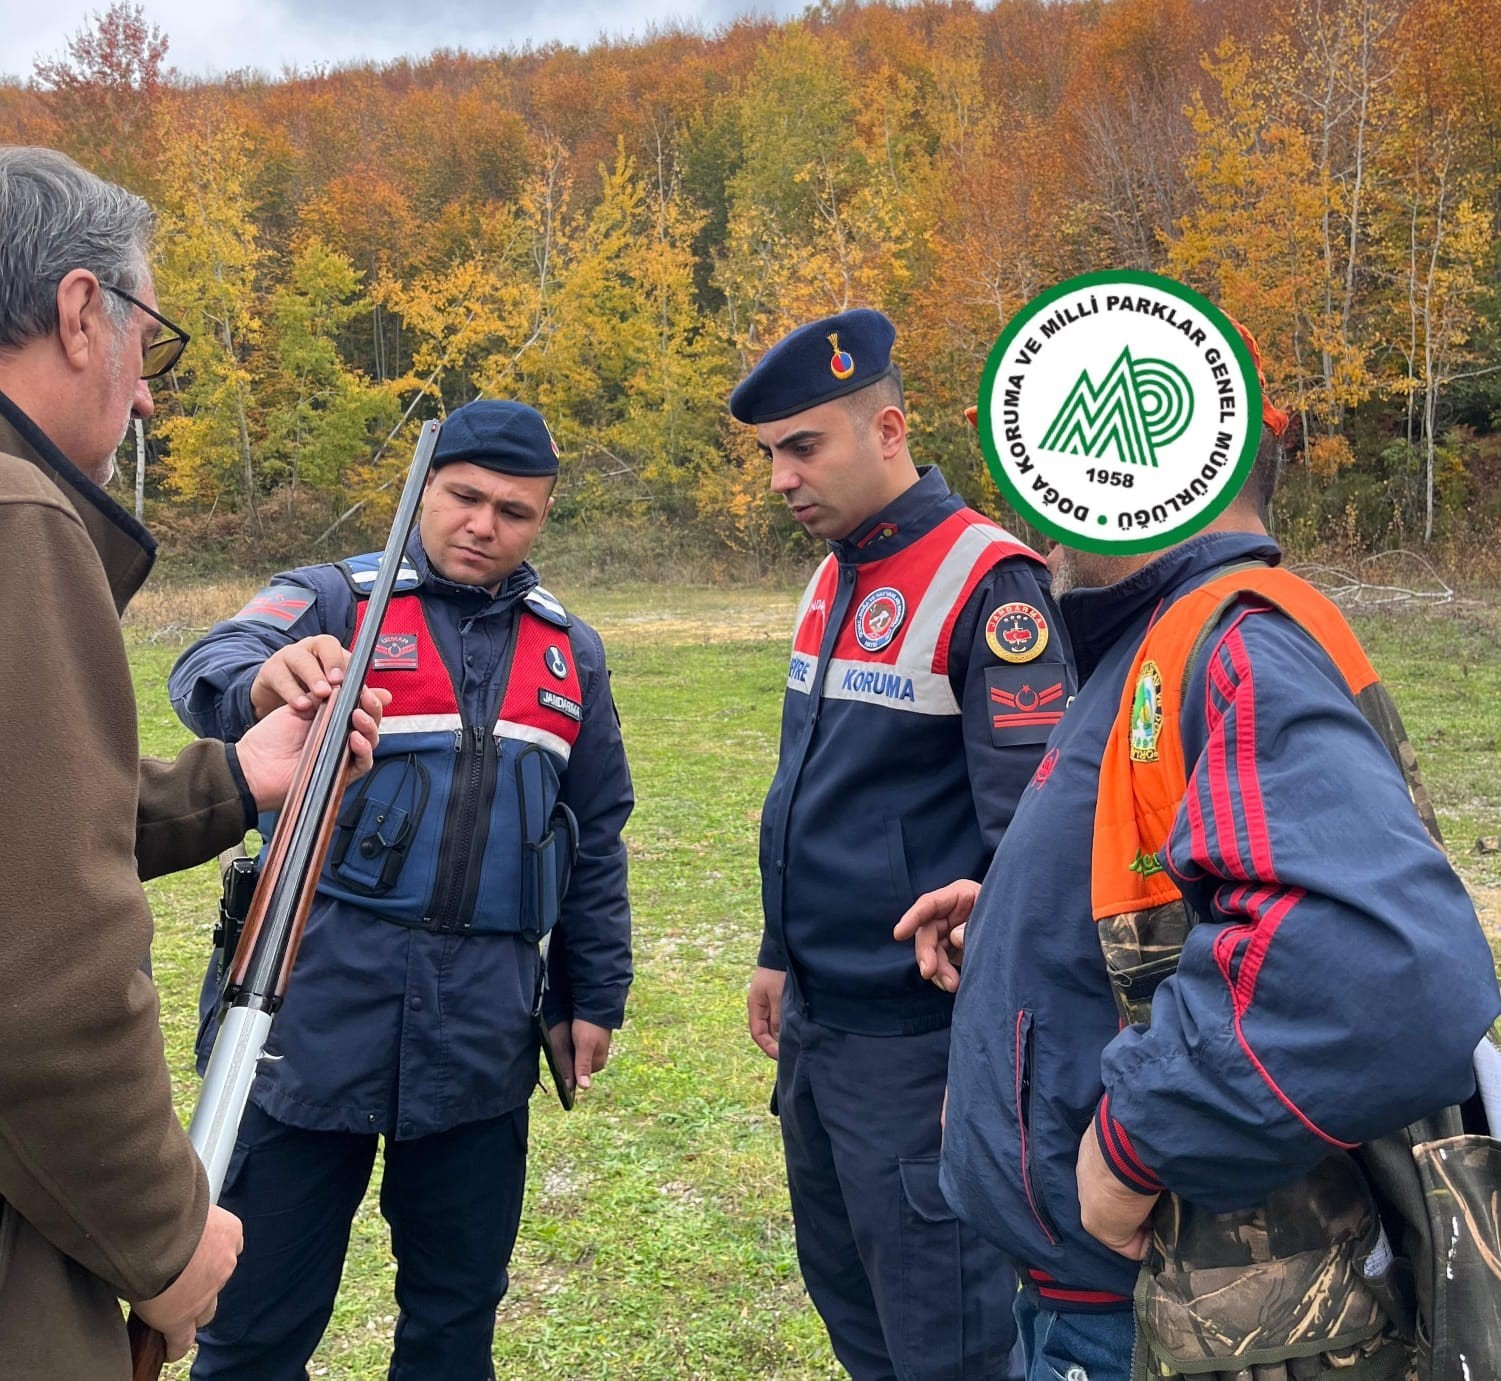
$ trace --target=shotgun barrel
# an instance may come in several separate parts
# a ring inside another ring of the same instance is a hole
[[[253,1079],[275,1014],[281,1004],[338,815],[349,763],[348,736],[427,478],[440,424],[427,422],[422,429],[360,630],[338,691],[319,707],[267,851],[249,914],[222,995],[220,1022],[189,1133],[207,1173],[211,1202],[219,1199]],[[164,1339],[133,1314],[129,1322],[133,1381],[156,1381],[165,1360]]]

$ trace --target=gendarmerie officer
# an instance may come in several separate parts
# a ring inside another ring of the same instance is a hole
[[[860,308],[804,326],[773,347],[731,396],[732,415],[752,426],[794,519],[831,546],[799,606],[790,659],[778,762],[760,832],[765,931],[749,994],[750,1033],[778,1063],[777,1093],[801,1268],[839,1359],[857,1379],[1004,1377],[1015,1334],[1009,1312],[1015,1281],[996,1250],[955,1220],[938,1190],[938,1154],[952,999],[920,979],[910,948],[892,940],[892,926],[917,896],[951,874],[981,877],[1072,690],[1067,641],[1047,592],[1049,575],[1037,555],[950,492],[936,469],[917,470],[909,449],[900,372],[889,357],[896,329],[880,312]]]
[[[442,427],[421,515],[382,633],[371,681],[393,693],[375,771],[347,795],[292,987],[256,1082],[223,1200],[246,1220],[246,1254],[211,1327],[202,1331],[194,1377],[299,1378],[327,1323],[338,1285],[352,1217],[365,1192],[379,1138],[386,1143],[380,1206],[392,1229],[398,1314],[391,1377],[453,1381],[490,1376],[493,1326],[521,1213],[530,1093],[537,1081],[538,1049],[532,1017],[542,935],[554,932],[549,967],[568,1016],[578,1085],[587,1088],[621,1022],[632,973],[623,828],[634,800],[599,637],[542,588],[526,558],[550,508],[558,452],[540,414],[519,402],[479,401],[457,410]],[[170,677],[174,706],[195,731],[234,739],[277,702],[299,702],[343,665],[379,558],[362,557],[285,572],[183,655]]]

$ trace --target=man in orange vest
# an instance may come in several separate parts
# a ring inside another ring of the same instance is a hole
[[[1267,403],[1258,459],[1238,499],[1206,530],[1164,552],[1122,557],[1058,548],[1050,562],[1082,684],[1027,789],[982,886],[963,880],[918,899],[895,933],[916,938],[920,969],[956,998],[940,1185],[954,1210],[997,1242],[1019,1268],[1018,1318],[1032,1381],[1108,1381],[1185,1371],[1306,1377],[1387,1375],[1391,1322],[1358,1282],[1298,1284],[1292,1260],[1259,1215],[1288,1194],[1306,1210],[1283,1219],[1311,1229],[1300,1260],[1328,1261],[1378,1284],[1391,1263],[1368,1197],[1347,1215],[1350,1150],[1470,1095],[1472,1051],[1501,1009],[1490,953],[1464,889],[1414,809],[1416,784],[1394,760],[1396,718],[1381,719],[1379,684],[1345,623],[1313,589],[1283,572],[1263,521],[1281,463],[1285,416]],[[1200,1312],[1171,1349],[1157,1348],[1172,1305],[1153,1292],[1172,1228],[1234,1211],[1205,1230],[1217,1254],[1188,1288]],[[1132,1295],[1156,1228],[1158,1244],[1133,1317]],[[1289,1324],[1278,1341],[1268,1323],[1283,1303]],[[962,987],[954,962],[966,934]]]

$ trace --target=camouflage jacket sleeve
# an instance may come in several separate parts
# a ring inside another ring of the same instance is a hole
[[[1279,613],[1241,608],[1228,614],[1190,678],[1182,725],[1189,781],[1164,857],[1196,920],[1176,973],[1156,993],[1150,1027],[1129,1026],[1107,1047],[1102,1064],[1106,1094],[1095,1127],[1116,1174],[1135,1190],[1164,1186],[1212,1211],[1250,1204],[1337,1149],[1375,1138],[1470,1094],[1472,1050],[1501,1009],[1491,955],[1464,888],[1420,823],[1400,774],[1324,652]]]

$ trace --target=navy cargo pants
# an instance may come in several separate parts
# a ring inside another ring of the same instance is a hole
[[[833,1030],[803,1016],[791,981],[784,990],[776,1087],[800,1266],[809,1294],[823,1319],[837,1358],[856,1381],[998,1381],[1011,1375],[1016,1278],[998,1250],[956,1219],[939,1191],[940,1110],[947,1078],[948,1029],[912,1036],[865,1036]]]
[[[200,1330],[192,1381],[305,1381],[307,1364],[324,1332],[337,1294],[352,1221],[369,1181],[377,1145],[376,1135],[303,1130],[282,1123],[249,1104],[220,1202],[244,1221],[244,1251],[208,1328]],[[529,1114],[524,1106],[509,1114],[412,1140],[386,1142],[379,1206],[391,1230],[398,1315],[389,1381],[490,1381],[495,1310],[508,1285],[507,1267],[520,1222]]]

